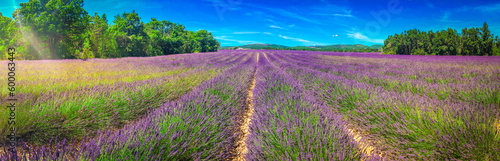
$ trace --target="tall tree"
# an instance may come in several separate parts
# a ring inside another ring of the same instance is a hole
[[[144,30],[144,24],[141,20],[138,14],[134,10],[130,13],[125,12],[121,15],[116,15],[113,22],[114,24],[113,29],[117,32],[117,36],[116,41],[118,42],[120,50],[126,53],[127,56],[147,56],[147,44],[149,40],[148,36]]]
[[[59,46],[63,39],[68,40],[65,44],[70,48],[78,47],[74,44],[82,39],[76,39],[74,35],[80,35],[84,33],[89,21],[87,13],[83,7],[83,0],[30,0],[26,3],[21,3],[20,13],[23,25],[30,26],[39,38],[49,46],[50,56],[52,58],[60,58],[58,52]]]
[[[110,40],[108,36],[107,30],[108,28],[108,21],[106,16],[104,13],[101,17],[97,12],[92,16],[91,20],[91,24],[89,28],[89,35],[91,50],[96,58],[102,58],[106,57],[104,51],[105,47],[106,49],[105,43]]]
[[[481,36],[482,40],[481,45],[481,50],[482,54],[486,55],[490,55],[490,57],[493,53],[492,54],[493,40],[493,36],[488,28],[488,26],[486,22],[484,22],[483,27],[479,30],[481,30]]]
[[[12,19],[8,17],[4,17],[0,11],[0,51],[1,53],[0,58],[4,59],[6,58],[5,54],[7,50],[11,43],[10,42],[13,37],[12,36],[12,23],[13,23]]]

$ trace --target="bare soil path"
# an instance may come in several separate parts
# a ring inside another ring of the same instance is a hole
[[[358,130],[354,128],[350,127],[348,127],[348,131],[353,137],[352,139],[359,144],[360,150],[364,155],[368,156],[373,155],[377,155],[384,160],[384,156],[383,152],[382,152],[371,143],[370,142],[372,141],[365,139],[364,141],[363,138],[363,134]]]
[[[245,102],[245,107],[242,111],[241,116],[240,114],[241,122],[241,123],[238,130],[239,137],[237,141],[235,151],[236,155],[234,159],[233,160],[239,161],[243,161],[245,160],[245,156],[248,152],[248,149],[245,142],[248,137],[249,133],[250,135],[249,127],[254,110],[253,107],[253,91],[255,87],[256,79],[255,80],[257,68],[254,72],[254,73],[251,79],[251,82],[248,88],[247,92],[247,96]],[[257,56],[257,63],[259,60],[260,52]]]
[[[382,160],[386,160],[384,158],[384,154],[380,149],[375,147],[372,142],[373,142],[373,140],[363,139],[364,137],[361,131],[353,126],[351,125],[347,125],[347,127],[349,134],[351,134],[353,140],[357,143],[358,143],[360,148],[359,149],[364,155],[368,156],[373,155],[371,154],[378,155]],[[264,57],[266,57],[266,59],[268,59],[267,54],[263,53]],[[279,68],[278,67],[271,63],[271,64],[277,68]],[[338,113],[337,111],[334,112]],[[500,123],[499,126],[500,128]]]

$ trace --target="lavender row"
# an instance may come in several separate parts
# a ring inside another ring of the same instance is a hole
[[[262,53],[258,65],[256,85],[254,92],[254,112],[251,121],[249,137],[247,143],[249,151],[245,158],[248,160],[356,160],[369,158],[360,152],[361,145],[353,141],[351,136],[347,131],[347,123],[341,120],[341,116],[335,114],[321,103],[317,102],[313,95],[304,91],[303,86],[292,78],[270,64]]]
[[[422,80],[433,83],[449,83],[464,83],[472,81],[476,83],[486,83],[489,81],[498,80],[500,76],[500,71],[498,68],[498,61],[479,62],[473,59],[468,61],[453,61],[431,62],[415,60],[401,59],[387,59],[375,58],[353,57],[344,57],[315,54],[302,55],[298,54],[292,54],[289,58],[298,59],[304,59],[312,61],[316,61],[315,65],[323,65],[327,64],[336,69],[342,69],[346,68],[352,70],[362,72],[376,72],[380,74],[384,74],[390,76],[406,77],[418,80]]]
[[[408,92],[399,92],[387,91],[380,87],[362,83],[342,77],[304,67],[275,58],[275,64],[294,75],[294,78],[303,81],[312,90],[317,91],[328,105],[343,115],[369,138],[381,147],[390,158],[407,159],[479,159],[498,157],[500,144],[496,125],[499,118],[499,112],[492,106],[473,105],[446,101],[425,97]]]
[[[218,66],[203,66],[180,73],[168,76],[130,82],[119,82],[112,85],[99,85],[61,92],[45,92],[41,95],[35,97],[33,94],[17,94],[18,104],[17,118],[21,120],[16,125],[19,137],[31,143],[42,144],[54,138],[54,137],[80,139],[85,135],[95,135],[98,129],[114,128],[122,126],[132,120],[148,111],[158,107],[169,100],[176,99],[204,81],[219,74],[235,64],[239,64],[243,55],[228,54],[213,60],[205,60],[206,63],[214,63]],[[6,120],[2,120],[0,134],[6,134],[8,127]]]
[[[489,62],[485,65],[474,65],[474,61],[463,62],[459,62],[455,64],[447,63],[432,63],[404,60],[396,60],[349,57],[342,58],[338,57],[330,58],[326,58],[320,55],[290,55],[287,59],[295,63],[302,65],[309,65],[311,68],[352,79],[362,82],[384,87],[386,90],[401,91],[409,91],[421,95],[425,95],[432,98],[436,97],[442,100],[461,101],[476,103],[492,104],[500,108],[500,81],[500,71],[498,63]]]
[[[55,152],[51,152],[50,148],[45,147],[29,150],[31,154],[22,156],[31,160],[47,159],[52,160],[126,160],[169,160],[220,159],[230,157],[229,149],[233,148],[235,138],[234,134],[236,122],[235,114],[241,110],[247,83],[254,69],[255,57],[248,59],[247,55],[247,61],[202,84],[186,95],[182,96],[179,100],[167,103],[158,109],[148,113],[147,117],[116,131],[101,131],[96,137],[84,139],[79,146],[71,145],[60,142],[50,147],[56,148]],[[4,154],[3,158],[9,157]]]
[[[229,151],[233,148],[236,137],[234,135],[236,128],[236,114],[241,110],[245,96],[246,86],[248,83],[253,70],[253,64],[255,64],[255,56],[244,63],[228,71],[198,87],[189,94],[182,97],[179,101],[167,103],[161,108],[153,112],[147,123],[137,123],[142,127],[127,127],[123,134],[118,138],[127,137],[131,140],[137,139],[132,134],[138,131],[144,132],[142,136],[147,136],[149,132],[160,133],[162,137],[153,142],[153,144],[158,143],[150,152],[157,155],[162,160],[168,160],[219,159],[230,157]],[[101,159],[108,158],[112,158],[113,152],[118,152],[119,156],[125,157],[129,156],[131,151],[142,146],[130,147],[117,148],[109,153],[102,154]],[[149,154],[137,158],[145,158],[153,155]],[[111,139],[107,142],[117,142]],[[125,144],[125,141],[118,141],[120,143]],[[103,142],[100,146],[107,146]]]

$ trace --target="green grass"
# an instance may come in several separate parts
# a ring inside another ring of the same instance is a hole
[[[149,84],[113,91],[98,94],[94,93],[71,93],[66,97],[55,97],[58,99],[52,99],[45,102],[33,104],[29,101],[18,105],[17,119],[22,121],[17,121],[18,133],[25,141],[44,142],[51,138],[56,136],[60,138],[80,138],[86,134],[92,135],[99,129],[104,129],[112,127],[121,127],[128,121],[135,119],[146,111],[159,106],[169,100],[175,99],[186,93],[202,82],[211,78],[216,75],[220,74],[220,70],[211,70],[201,73],[199,72],[185,77],[175,78],[157,85],[149,85]],[[8,126],[5,120],[0,120],[0,124],[4,127]],[[1,115],[7,115],[8,110],[1,110]]]

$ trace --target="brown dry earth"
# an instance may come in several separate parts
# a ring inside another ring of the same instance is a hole
[[[249,127],[254,110],[253,107],[253,91],[255,87],[256,79],[255,80],[256,72],[256,68],[254,72],[254,73],[251,79],[252,79],[247,91],[247,96],[245,102],[245,107],[240,115],[241,120],[240,120],[242,124],[238,128],[237,134],[238,133],[240,137],[241,138],[238,138],[235,149],[234,150],[236,155],[234,159],[232,160],[239,161],[246,161],[245,156],[248,152],[248,149],[245,142],[248,137],[249,133],[250,135]],[[258,62],[260,54],[260,52],[257,56],[257,62]]]
[[[384,156],[383,152],[382,152],[374,146],[373,145],[369,140],[363,140],[363,136],[361,132],[358,130],[354,128],[349,128],[348,126],[348,131],[353,137],[352,139],[359,144],[359,149],[364,155],[368,156],[373,155],[377,155],[382,158],[384,158]],[[384,160],[386,159],[382,159]]]
[[[373,154],[377,155],[383,159],[384,153],[382,152],[374,146],[373,145],[369,140],[363,140],[363,136],[361,132],[350,125],[347,126],[349,134],[353,137],[352,139],[360,145],[360,149],[359,149],[363,154],[368,156]],[[266,54],[264,53],[262,54],[268,59]],[[383,160],[385,160],[384,158]],[[500,125],[499,126],[500,128]]]

